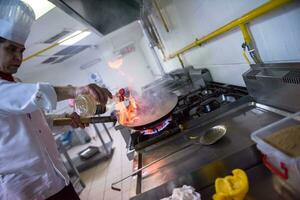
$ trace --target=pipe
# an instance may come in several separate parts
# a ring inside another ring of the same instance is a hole
[[[82,31],[77,34],[76,34],[71,37],[67,37],[66,39],[59,42],[57,42],[51,45],[50,46],[38,51],[23,59],[23,62],[27,61],[47,51],[55,47],[60,45],[60,44],[69,40],[87,31],[89,29],[86,29]]]
[[[159,4],[157,0],[155,0],[153,1],[156,8],[162,21],[164,26],[166,30],[166,32],[169,32],[169,28],[165,18],[164,17],[161,11]]]
[[[249,30],[246,24],[240,24],[239,26],[244,38],[244,42],[242,46],[243,48],[243,55],[249,65],[249,61],[250,62],[246,54],[246,50],[247,48],[250,55],[255,63],[262,63],[262,62],[258,53],[257,49],[255,47],[254,42],[251,37]]]
[[[182,54],[187,51],[195,47],[199,46],[208,41],[222,34],[239,26],[239,25],[247,23],[252,20],[258,17],[271,11],[281,7],[290,2],[292,2],[292,0],[270,0],[270,1],[247,13],[241,17],[234,20],[216,30],[205,36],[201,38],[197,39],[192,43],[177,51],[169,55],[168,58],[169,59],[175,58],[177,55]]]
[[[178,58],[181,65],[184,70],[185,67],[183,61],[181,57],[181,55],[177,55]]]
[[[245,59],[248,65],[249,64],[250,65],[251,64],[249,59],[246,54],[246,52],[247,51],[243,50],[242,54]]]
[[[240,24],[239,26],[244,38],[244,40],[247,45],[251,43],[251,37],[248,29],[246,25],[244,24]]]

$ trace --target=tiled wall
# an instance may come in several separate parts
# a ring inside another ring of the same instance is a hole
[[[168,34],[164,28],[158,15],[154,15],[155,22],[168,53],[171,53],[179,49],[192,42],[197,38],[201,37],[213,31],[223,25],[268,1],[262,0],[166,0],[159,0],[160,3],[163,8],[162,12],[166,17],[171,30]],[[254,20],[249,25],[250,30],[254,38],[260,54],[264,62],[293,62],[300,61],[300,1],[296,1],[279,9]],[[241,33],[237,28],[205,44],[201,47],[193,49],[184,55],[183,58],[186,65],[193,65],[196,67],[205,67],[210,69],[214,80],[231,84],[244,85],[241,74],[246,71],[249,67],[242,55],[242,48],[243,38]],[[172,60],[164,63],[165,70],[168,71],[181,67],[177,59]]]

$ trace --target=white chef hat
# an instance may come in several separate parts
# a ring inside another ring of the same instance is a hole
[[[35,15],[33,9],[27,4],[20,0],[0,0],[0,37],[2,37],[8,40],[13,41],[20,44],[25,44],[25,42],[30,32],[31,27],[35,19]]]

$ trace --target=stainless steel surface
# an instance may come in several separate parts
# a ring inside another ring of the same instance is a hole
[[[267,200],[292,200],[299,199],[294,193],[284,186],[282,186],[281,180],[274,175],[266,168],[262,164],[258,164],[250,168],[245,169],[248,177],[249,183],[249,191],[247,194],[246,199]],[[210,163],[200,169],[177,179],[160,186],[154,189],[139,195],[130,200],[147,199],[159,199],[170,195],[175,187],[180,187],[184,184],[190,185],[194,187],[201,195],[201,200],[211,200],[213,195],[215,192],[214,185],[214,181],[208,185],[202,184],[207,180],[207,176],[212,176],[204,170],[212,168],[216,170],[217,163]],[[223,177],[227,175],[231,174],[231,169],[228,168],[223,170],[223,174],[218,175],[219,171],[211,177],[212,180],[218,177]],[[234,158],[236,160],[243,157],[242,152]],[[220,160],[219,163],[226,160]]]
[[[140,168],[129,175],[119,180],[118,180],[111,184],[111,188],[114,190],[120,191],[121,190],[120,188],[115,186],[116,185],[129,178],[130,177],[134,176],[146,169],[157,163],[162,160],[172,156],[179,152],[184,150],[192,146],[193,145],[200,145],[198,144],[205,145],[211,145],[215,143],[221,139],[225,134],[226,130],[225,126],[218,125],[213,127],[204,133],[200,138],[196,137],[197,139],[192,138],[192,136],[190,136],[191,140],[190,139],[191,143],[188,143],[184,146],[169,153],[165,155]]]
[[[189,69],[189,75],[193,85],[196,88],[204,88],[206,86],[206,82],[211,82],[212,80],[212,78],[210,72],[206,69],[195,69],[194,67],[190,66],[189,67],[185,67]]]
[[[215,143],[221,139],[225,134],[227,130],[225,126],[221,125],[217,125],[207,130],[200,138],[199,142],[203,145],[211,145]]]
[[[110,155],[110,152],[107,146],[106,146],[102,136],[101,135],[101,134],[98,128],[95,124],[92,124],[94,129],[95,129],[95,131],[99,138],[102,144],[105,151],[106,155]]]
[[[82,0],[49,0],[54,4],[76,19],[80,21],[90,28],[103,35],[105,35],[122,27],[129,24],[134,21],[138,20],[140,13],[140,4],[138,0],[132,0],[128,1],[124,0],[88,0],[90,1]]]
[[[68,166],[69,167],[70,167],[71,172],[73,175],[73,177],[70,177],[70,179],[75,189],[76,188],[80,188],[77,190],[76,191],[79,195],[80,193],[86,186],[84,182],[82,180],[80,176],[79,172],[74,164],[67,151],[65,147],[64,147],[59,140],[56,141],[58,148],[59,152],[64,155],[65,158],[67,162]],[[78,187],[77,184],[80,184],[81,187]],[[64,164],[66,164],[65,162]]]
[[[186,136],[187,139],[193,143],[198,144],[207,145],[211,145],[215,143],[219,140],[225,135],[227,130],[225,126],[221,125],[217,125],[205,131],[204,134],[200,135],[201,134],[190,134]]]
[[[174,188],[179,187],[183,185],[190,185],[194,187],[201,195],[201,199],[204,200],[208,199],[211,200],[212,196],[215,192],[214,187],[214,182],[216,178],[225,176],[231,174],[232,169],[239,168],[243,169],[246,171],[249,181],[249,192],[247,197],[260,200],[261,199],[281,199],[276,193],[272,182],[273,176],[264,166],[260,164],[260,160],[259,153],[254,146],[253,146],[234,153],[227,157],[221,158],[217,160],[201,166],[198,166],[198,168],[191,172],[186,173],[173,179],[168,182],[161,185],[143,193],[131,198],[131,200],[148,199],[160,199],[171,195]]]
[[[105,130],[105,131],[107,134],[111,142],[112,140],[113,142],[113,139],[107,127],[103,122],[102,125]]]
[[[116,185],[129,178],[130,177],[134,176],[141,172],[147,168],[162,160],[171,156],[187,148],[188,148],[194,144],[195,143],[192,143],[188,144],[178,149],[177,149],[174,151],[165,155],[160,158],[159,158],[144,166],[123,178],[114,182],[111,184],[111,188],[114,190],[121,191],[121,189],[120,188],[115,186]]]
[[[145,86],[143,88],[144,91],[155,91],[159,89],[164,88],[171,92],[172,92],[178,95],[183,95],[192,90],[205,87],[206,83],[207,82],[211,82],[212,80],[210,72],[207,69],[203,68],[196,69],[192,66],[188,66],[183,69],[178,69],[171,72],[167,74],[160,79],[156,80],[156,81]]]
[[[251,65],[251,69],[244,73],[243,77],[247,87],[250,95],[256,100],[256,102],[275,107],[292,112],[296,112],[300,110],[300,101],[296,97],[300,95],[300,63],[280,63],[276,64],[263,64]]]
[[[143,166],[148,164],[166,154],[186,145],[189,141],[186,140],[186,136],[191,135],[200,135],[208,129],[214,126],[221,124],[227,126],[227,133],[223,139],[211,146],[204,146],[194,145],[184,150],[179,152],[174,156],[166,158],[144,170],[141,183],[142,188],[142,192],[145,192],[179,177],[196,170],[200,167],[212,162],[218,162],[224,158],[229,157],[239,152],[243,151],[244,158],[233,159],[234,165],[231,165],[230,169],[238,167],[245,168],[257,164],[260,159],[257,152],[253,155],[253,149],[256,149],[254,144],[250,138],[250,134],[255,130],[267,125],[282,118],[285,113],[277,112],[273,109],[268,110],[269,107],[265,106],[264,109],[259,107],[253,102],[243,102],[247,99],[244,99],[240,102],[234,102],[234,104],[227,107],[227,109],[233,106],[235,107],[226,111],[222,110],[212,113],[212,115],[201,119],[198,124],[194,122],[190,125],[191,127],[182,133],[159,143],[151,146],[147,148],[142,152],[143,156]],[[248,154],[253,156],[246,157],[247,153]]]

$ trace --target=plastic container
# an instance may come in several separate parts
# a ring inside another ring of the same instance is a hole
[[[264,140],[267,136],[271,135],[280,130],[291,126],[300,125],[300,112],[292,115],[269,125],[252,133],[251,138],[257,143],[257,147],[262,153],[262,160],[264,165],[273,173],[277,175],[283,179],[290,186],[296,191],[299,192],[300,188],[300,157],[292,157],[286,154],[280,150],[268,143]]]

